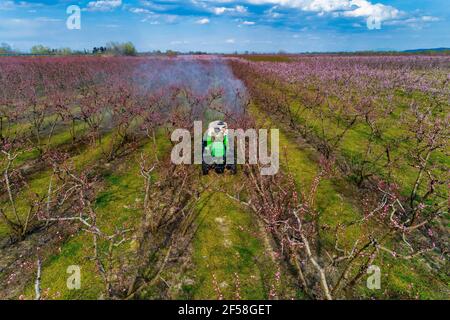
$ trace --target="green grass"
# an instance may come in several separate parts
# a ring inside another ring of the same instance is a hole
[[[274,283],[278,265],[271,259],[262,231],[253,215],[221,192],[209,191],[203,194],[197,208],[199,214],[197,222],[198,228],[193,241],[192,255],[193,269],[180,276],[194,279],[181,285],[182,293],[179,298],[190,299],[217,299],[218,295],[214,283],[214,276],[224,297],[230,299],[236,298],[236,282],[239,278],[242,299],[268,299],[270,286],[275,285],[276,291],[285,297],[291,293],[292,279],[283,273],[281,283]],[[69,238],[44,261],[42,273],[42,286],[48,299],[96,299],[102,296],[103,285],[94,262],[90,259],[93,252],[91,235],[80,231]],[[153,152],[149,142],[141,150],[113,165],[106,165],[95,203],[99,227],[106,232],[111,232],[118,226],[136,227],[141,220],[140,206],[143,195],[143,181],[139,174],[139,166],[136,158],[142,150],[147,153]],[[448,283],[448,277],[438,280],[422,268],[417,268],[417,261],[400,262],[382,254],[377,262],[382,266],[383,290],[378,292],[368,291],[363,285],[359,290],[362,297],[389,298],[396,297],[419,297],[425,299],[448,298],[448,290],[443,289],[442,282]],[[321,182],[317,195],[317,208],[320,213],[320,225],[334,226],[345,221],[351,221],[361,217],[361,212],[356,204],[358,196],[356,189],[341,176]],[[297,140],[295,134],[286,130],[280,130],[280,149],[287,154],[286,162],[282,160],[282,167],[293,175],[299,191],[308,192],[310,184],[318,172],[318,152],[311,146]],[[85,148],[71,158],[78,170],[98,163],[112,138],[110,133],[102,138],[102,144]],[[343,150],[357,155],[360,151],[359,143],[366,134],[363,127],[356,126],[349,134],[343,144],[349,146]],[[82,271],[82,290],[68,290],[66,286],[67,277],[66,270],[69,265],[79,265]],[[44,170],[31,176],[30,187],[32,192],[43,193],[47,188],[50,171]],[[203,180],[217,179],[219,185],[230,190],[242,183],[243,176],[214,176],[210,175]],[[343,246],[350,246],[356,238],[368,232],[355,227],[346,231]],[[116,255],[124,257],[136,254],[132,240],[117,248]],[[70,141],[70,136],[66,130],[54,136],[51,143],[52,147],[62,146]],[[250,111],[260,122],[263,127],[273,127],[273,120],[263,118],[254,105]],[[160,135],[158,139],[159,154],[165,154],[170,148],[170,142]],[[28,194],[21,193],[18,199],[19,212],[25,212]],[[321,235],[325,247],[332,244],[332,234],[324,230]],[[25,292],[27,298],[33,298],[33,283],[29,283]],[[19,160],[26,162],[37,155],[30,154]],[[6,230],[0,222],[0,238]]]
[[[28,188],[18,193],[15,198],[16,209],[19,216],[23,221],[27,214],[29,207],[29,202],[33,200],[36,195],[43,196],[47,191],[52,173],[52,169],[45,168],[44,170],[36,173],[29,177]],[[74,156],[70,159],[77,170],[84,168],[97,162],[102,158],[103,153],[103,149],[109,142],[111,138],[111,134],[107,134],[102,140],[102,143],[95,146],[85,148],[81,153]],[[3,221],[0,221],[0,236],[7,236],[9,232],[6,225]],[[10,203],[5,200],[3,204],[6,213],[10,215],[12,210]]]
[[[57,132],[51,138],[49,142],[45,147],[51,149],[56,149],[68,145],[72,141],[72,137],[68,129],[67,131],[65,127],[63,131]],[[39,151],[35,148],[31,149],[33,150],[23,152],[18,156],[14,162],[15,167],[19,167],[28,161],[37,159],[39,156]],[[85,125],[80,123],[75,126],[75,135],[81,135],[86,130]],[[47,137],[45,140],[47,144]]]
[[[38,173],[31,177],[31,190],[35,193],[41,193],[46,191],[45,186],[48,186],[48,180],[50,176],[50,171],[48,171]],[[64,130],[56,133],[51,139],[47,148],[54,149],[62,148],[70,143],[72,138],[68,130]],[[32,150],[21,153],[15,160],[13,164],[13,168],[18,168],[31,161],[36,160],[39,156],[39,152],[35,147]],[[26,202],[29,198],[24,193],[20,193],[17,200],[18,202],[19,216],[23,218],[27,209],[26,208]],[[8,236],[9,230],[3,221],[0,220],[0,239]],[[81,123],[75,127],[75,132],[80,135],[85,129],[83,125]],[[3,203],[8,213],[9,203]]]
[[[236,202],[220,192],[209,191],[204,193],[197,207],[199,214],[197,222],[199,226],[193,242],[194,284],[184,287],[186,296],[195,299],[218,299],[217,285],[225,299],[236,299],[237,278],[240,283],[240,295],[242,299],[265,299],[269,296],[267,286],[274,274],[276,269],[261,238],[261,234],[254,216],[245,210]],[[204,180],[217,179],[219,184],[224,184],[231,188],[239,182],[239,176],[208,176]]]
[[[280,129],[280,143],[281,163],[282,169],[292,175],[297,186],[299,192],[309,193],[312,181],[316,177],[320,170],[318,163],[318,155],[317,151],[306,143],[299,144],[295,142],[296,138],[281,128]],[[350,186],[346,185],[345,181],[341,178],[337,177],[338,178],[322,180],[318,188],[316,200],[316,205],[317,209],[320,214],[320,223],[335,227],[338,223],[349,222],[361,217],[361,213],[355,205],[353,200],[346,195],[349,191]],[[273,128],[274,124],[271,119],[258,116],[257,107],[253,106],[252,111],[252,115],[259,118],[259,125],[264,128]],[[350,243],[356,239],[358,235],[352,227],[346,235],[346,239]],[[323,241],[331,241],[331,236],[325,233]]]
[[[422,259],[406,260],[399,261],[388,255],[383,255],[375,260],[374,264],[381,267],[381,290],[370,290],[363,286],[360,287],[358,292],[362,298],[391,299],[399,299],[403,298],[426,300],[448,300],[450,296],[450,288],[449,290],[450,279],[448,275],[441,274],[437,274],[433,271],[428,270],[425,266],[418,267],[422,263]]]
[[[450,283],[448,276],[434,274],[428,271],[419,257],[412,260],[396,259],[382,252],[374,263],[382,268],[382,290],[378,291],[368,290],[365,285],[365,276],[362,283],[358,288],[358,293],[363,297],[372,297],[380,299],[401,298],[442,299],[448,299],[449,295],[448,284]],[[320,225],[335,226],[340,223],[361,218],[361,212],[358,207],[359,195],[358,190],[345,179],[341,178],[325,181],[320,184],[317,194],[317,207],[321,213]],[[306,143],[299,144],[296,136],[280,128],[280,151],[284,148],[287,155],[287,163],[282,164],[282,168],[289,171],[293,176],[300,191],[308,190],[310,184],[318,169],[317,161],[318,157],[317,151]],[[341,245],[351,246],[356,239],[377,230],[382,231],[382,227],[378,225],[371,225],[363,229],[355,226],[347,230],[343,236],[343,241]],[[252,114],[260,120],[259,124],[266,128],[274,127],[271,118],[263,119],[257,108],[253,105]],[[322,232],[321,236],[325,246],[332,244],[333,236],[330,232]],[[386,246],[395,244],[393,239]],[[353,133],[349,137],[356,137]]]
[[[326,117],[322,120],[317,117],[318,108],[321,108],[325,115],[329,113],[326,106],[317,107],[313,110],[309,108],[303,108],[299,101],[294,100],[293,88],[288,85],[282,85],[278,88],[274,88],[272,84],[268,83],[260,83],[261,90],[277,90],[286,92],[290,98],[290,107],[296,122],[302,126],[311,130],[312,134],[317,137],[322,137],[322,128],[325,128],[325,138],[331,139],[343,131],[343,127],[338,125],[337,120]],[[351,163],[361,163],[364,159],[365,154],[370,134],[370,129],[368,125],[359,120],[353,127],[348,130],[338,147],[338,153]],[[399,184],[402,195],[407,196],[410,194],[417,175],[417,169],[412,166],[408,163],[408,154],[414,151],[408,142],[402,142],[398,147],[391,149],[391,159],[398,159],[397,166],[393,168],[393,180]],[[408,134],[405,127],[399,126],[401,117],[405,117],[410,99],[414,97],[424,102],[424,97],[417,94],[409,95],[402,93],[397,93],[393,102],[397,105],[392,114],[379,119],[379,126],[387,128],[382,137],[387,141],[394,141]],[[431,158],[431,162],[439,165],[445,168],[450,165],[450,158],[442,152],[435,152]],[[384,166],[387,160],[384,155],[374,169],[378,176],[387,178],[387,171]],[[372,158],[385,154],[384,147],[381,141],[376,141],[372,145],[373,154]],[[439,190],[442,194],[446,194],[446,189],[443,185]],[[420,190],[424,191],[427,186],[422,184]],[[302,112],[297,113],[298,108],[302,108]],[[448,174],[448,172],[443,171],[442,174]]]
[[[93,252],[91,235],[81,231],[68,239],[63,245],[60,253],[53,254],[44,264],[42,272],[42,288],[48,288],[49,298],[68,299],[97,299],[102,296],[104,287],[98,271],[94,263],[91,259]],[[128,228],[136,227],[141,220],[141,212],[139,207],[143,198],[143,182],[139,172],[140,168],[138,160],[134,157],[142,152],[151,154],[153,149],[151,143],[147,143],[141,150],[118,166],[104,176],[104,186],[97,196],[95,204],[99,228],[106,233],[111,233],[116,228],[124,226]],[[82,279],[81,290],[68,290],[66,284],[67,276],[64,271],[71,265],[77,265],[81,267]],[[115,252],[115,256],[123,256],[134,253],[134,242],[127,242],[123,245],[118,247]],[[167,151],[170,145],[169,141],[161,136],[158,140],[158,152],[161,156]],[[80,165],[89,158],[99,154],[98,150],[87,151],[76,161]],[[26,289],[26,297],[31,298],[33,294],[32,283]],[[103,139],[103,143],[107,143],[108,139]]]

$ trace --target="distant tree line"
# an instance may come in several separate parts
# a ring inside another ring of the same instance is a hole
[[[105,48],[107,47],[103,47],[104,46],[100,47],[94,47],[92,51],[93,54],[101,54],[105,53],[107,49]]]
[[[55,49],[57,48],[51,48],[41,45],[36,45],[31,48],[31,54],[42,55],[70,55],[77,54],[81,54],[85,53],[81,51],[73,51],[72,49],[68,48],[61,48]]]
[[[30,52],[34,55],[103,55],[126,56],[134,56],[139,53],[132,42],[125,42],[121,43],[117,42],[108,42],[105,46],[95,47],[90,50],[73,50],[70,48],[52,48],[42,45],[36,45],[31,48]],[[446,55],[450,54],[450,48],[435,48],[433,49],[421,49],[401,51],[366,51],[344,52],[315,52],[293,53],[288,53],[281,50],[276,53],[264,53],[252,51],[245,51],[240,53],[236,51],[233,55],[251,55],[255,56],[259,55],[263,56],[268,55],[278,55],[282,56],[293,55],[318,55],[322,54],[333,55],[410,55],[420,54],[441,55]],[[182,52],[170,50],[163,51],[159,50],[153,50],[155,51],[141,53],[141,55],[158,55],[175,56],[183,54],[198,55],[208,54],[207,52],[199,51]],[[7,43],[0,43],[0,55],[7,55],[24,54],[24,53],[12,48],[12,46]]]
[[[132,56],[137,55],[137,51],[134,45],[130,42],[122,43],[110,42],[105,46],[95,47],[90,51],[73,51],[69,48],[54,49],[41,45],[36,45],[31,48],[31,54],[48,55],[60,55],[83,54],[100,54],[121,55]]]
[[[0,46],[0,54],[11,54],[15,53],[15,52],[9,44],[5,43],[1,43]]]
[[[133,43],[129,42],[121,43],[113,42],[109,42],[106,46],[106,48],[100,47],[104,51],[100,53],[105,53],[109,54],[118,55],[133,56],[137,55],[137,51]]]
[[[105,46],[95,47],[91,50],[73,50],[67,47],[65,48],[52,48],[41,44],[35,45],[29,50],[32,55],[88,55],[92,54],[96,55],[100,54],[122,56],[134,56],[138,54],[138,53],[133,43],[129,42],[121,43],[114,42],[110,42]],[[27,54],[14,49],[9,45],[10,44],[5,43],[0,43],[0,55],[23,54]]]

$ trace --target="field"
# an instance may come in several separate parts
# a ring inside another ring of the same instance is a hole
[[[0,235],[0,299],[412,299],[449,299],[449,192],[450,55],[268,55],[202,56],[102,57],[0,57],[0,138],[1,142]],[[217,119],[226,121],[231,129],[279,129],[280,171],[272,176],[261,175],[262,164],[241,164],[234,176],[230,172],[202,174],[201,165],[174,164],[170,157],[176,141],[170,139],[175,129],[194,130],[194,121],[203,121],[203,128]]]

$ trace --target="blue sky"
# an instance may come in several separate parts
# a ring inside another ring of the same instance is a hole
[[[65,47],[80,49],[103,45],[110,41],[132,41],[140,51],[173,49],[183,51],[198,50],[212,52],[256,51],[265,52],[348,51],[450,47],[450,5],[448,0],[425,0],[421,1],[403,0],[239,0],[97,0],[0,0],[0,42],[5,42],[17,49],[25,51],[37,43],[56,48]],[[67,15],[66,10],[69,5],[78,5],[81,10],[81,30],[69,30],[66,26]],[[380,29],[372,27],[379,25]]]

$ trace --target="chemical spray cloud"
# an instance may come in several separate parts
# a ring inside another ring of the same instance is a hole
[[[139,67],[134,77],[136,81],[146,88],[154,92],[160,90],[165,92],[169,88],[176,88],[183,89],[190,92],[194,96],[199,98],[215,91],[220,91],[221,100],[216,101],[218,107],[228,114],[239,115],[243,113],[243,101],[247,100],[245,86],[241,81],[234,76],[229,66],[222,57],[210,56],[191,56],[187,55],[174,58],[147,58]],[[204,117],[205,110],[201,107],[195,120],[202,120]]]
[[[190,131],[186,129],[177,129],[172,132],[171,140],[176,143],[171,152],[171,162],[177,165],[186,164],[205,164],[209,165],[216,164],[222,165],[229,164],[240,164],[261,165],[261,175],[274,175],[278,173],[279,169],[279,129],[270,129],[270,143],[271,151],[269,156],[268,151],[269,142],[267,129],[248,129],[244,131],[243,129],[227,129],[225,135],[221,132],[210,130],[203,133],[203,125],[201,121],[194,121],[194,140]],[[214,143],[226,143],[226,151],[219,156],[212,154],[211,149],[205,147],[207,141]],[[193,160],[192,158],[192,141],[194,144]],[[246,150],[248,140],[248,158]]]

